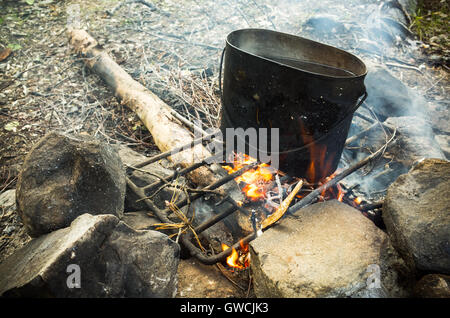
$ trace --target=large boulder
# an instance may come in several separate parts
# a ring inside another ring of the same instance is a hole
[[[35,239],[16,252],[0,264],[0,296],[11,297],[152,297],[174,297],[176,292],[179,245],[163,234],[155,231],[135,231],[113,215],[93,215],[85,214],[73,221],[70,227],[58,230]]]
[[[16,195],[18,211],[29,234],[34,237],[62,228],[69,226],[72,221],[80,215],[85,213],[96,214],[112,214],[120,218],[123,214],[126,185],[124,168],[120,158],[115,150],[110,146],[90,136],[80,135],[74,136],[56,133],[50,133],[45,136],[35,145],[27,156],[18,179]]]
[[[387,235],[379,229],[359,211],[345,204],[334,200],[321,203],[317,203],[297,211],[294,217],[287,217],[278,224],[250,243],[251,259],[251,269],[253,274],[256,297],[403,297],[409,294],[410,271],[393,248]]]
[[[409,266],[419,271],[431,272],[450,273],[450,162],[439,159],[424,159],[406,174],[400,176],[388,189],[383,208],[383,219],[392,242]]]
[[[439,143],[435,140],[433,131],[428,121],[421,117],[407,116],[402,117],[390,117],[384,122],[388,125],[397,129],[398,136],[394,150],[389,152],[395,153],[394,160],[400,162],[405,166],[409,168],[417,161],[423,158],[433,158],[444,159],[446,158],[440,147]],[[381,140],[383,140],[380,133],[379,135]]]

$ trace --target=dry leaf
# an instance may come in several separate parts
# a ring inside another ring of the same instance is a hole
[[[7,48],[3,50],[0,53],[0,62],[4,60],[12,53],[12,49],[11,48]]]

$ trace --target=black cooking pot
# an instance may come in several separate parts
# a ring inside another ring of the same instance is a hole
[[[312,178],[317,180],[331,174],[337,168],[352,119],[354,113],[366,97],[364,78],[367,73],[366,67],[360,59],[345,51],[301,37],[269,30],[257,29],[241,29],[228,34],[222,59],[224,63],[221,118],[221,129],[226,140],[225,128],[279,128],[279,169],[293,176]],[[324,163],[316,162],[318,157],[324,157]],[[247,143],[247,147],[254,146]]]

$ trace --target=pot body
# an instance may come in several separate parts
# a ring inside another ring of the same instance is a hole
[[[278,128],[279,154],[279,169],[293,176],[319,179],[327,176],[334,172],[339,162],[351,122],[353,114],[362,102],[361,97],[366,96],[364,82],[367,69],[363,62],[354,55],[336,48],[300,37],[274,31],[258,29],[244,29],[231,32],[227,38],[224,58],[221,119],[220,127],[225,137],[227,128],[269,128]],[[271,145],[272,136],[269,132],[267,144]]]

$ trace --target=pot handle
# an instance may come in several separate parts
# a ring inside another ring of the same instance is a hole
[[[355,112],[357,108],[358,109],[366,99],[368,95],[366,90],[365,92],[364,90],[364,95],[363,95],[358,103],[355,108]]]
[[[222,71],[223,65],[224,55],[226,48],[227,47],[224,47],[221,54],[220,64],[219,71],[219,85],[220,97],[221,101],[223,100],[222,87]]]
[[[356,111],[362,104],[366,99],[368,95],[367,91],[364,91],[363,95],[361,96],[359,101],[355,106],[349,113],[353,113],[356,112]]]

